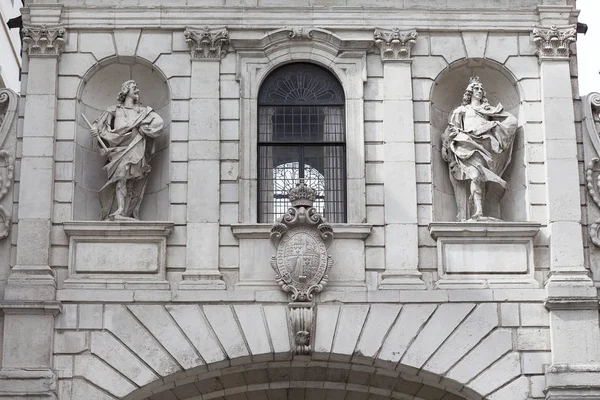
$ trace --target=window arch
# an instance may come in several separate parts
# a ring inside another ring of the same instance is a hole
[[[328,70],[311,63],[291,63],[278,68],[267,76],[258,92],[258,222],[271,222],[283,215],[290,206],[286,193],[302,179],[317,191],[316,208],[329,222],[346,222],[346,140],[344,91],[340,83]]]

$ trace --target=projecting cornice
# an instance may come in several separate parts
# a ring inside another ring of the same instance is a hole
[[[532,8],[507,10],[489,9],[468,9],[420,10],[414,7],[414,12],[387,7],[275,7],[253,8],[231,7],[160,6],[152,7],[65,7],[62,11],[62,20],[69,28],[80,29],[102,28],[108,29],[144,28],[184,29],[189,26],[208,26],[212,29],[227,26],[232,40],[236,30],[253,31],[269,31],[285,25],[291,29],[318,26],[330,29],[363,29],[372,36],[374,26],[387,26],[410,27],[418,30],[459,31],[488,31],[492,27],[501,27],[502,31],[525,32],[531,30],[531,26],[540,23],[538,16]]]

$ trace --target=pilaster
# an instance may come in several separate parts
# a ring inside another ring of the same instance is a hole
[[[16,265],[9,276],[5,294],[5,300],[32,300],[36,301],[53,300],[55,296],[55,282],[49,263],[51,221],[53,208],[53,195],[55,123],[57,103],[57,77],[58,59],[63,50],[66,38],[66,29],[59,25],[25,25],[23,29],[23,39],[26,54],[29,59],[28,86],[26,90],[21,165],[21,173],[19,199],[19,222]]]
[[[418,246],[416,178],[412,84],[411,67],[412,63],[411,50],[417,39],[417,31],[401,32],[397,27],[390,31],[376,30],[374,34],[375,44],[380,48],[383,65],[384,82],[383,105],[384,170],[385,258],[386,269],[383,274],[379,289],[425,289],[425,284],[421,279],[421,274],[418,270]]]
[[[540,73],[544,138],[546,150],[546,167],[548,179],[548,235],[550,239],[550,259],[551,275],[546,284],[547,297],[545,304],[550,313],[552,364],[546,370],[546,398],[554,400],[589,398],[600,399],[600,386],[597,381],[600,358],[600,335],[597,292],[584,266],[579,184],[578,179],[578,167],[574,113],[569,64],[570,56],[570,44],[576,41],[576,25],[552,25],[535,27],[532,33],[532,41],[536,44],[540,65]]]
[[[199,31],[188,29],[184,33],[191,52],[191,92],[189,134],[187,223],[187,243],[186,270],[178,289],[225,289],[225,284],[218,269],[219,261],[220,182],[220,89],[219,85],[220,63],[226,52],[229,41],[227,30],[211,30],[205,28]]]

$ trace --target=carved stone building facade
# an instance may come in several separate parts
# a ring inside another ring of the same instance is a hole
[[[402,0],[373,2],[369,0],[174,0],[170,1],[104,0],[27,1],[23,10],[23,73],[20,99],[11,91],[0,91],[0,260],[3,300],[0,398],[77,400],[262,399],[568,400],[600,398],[600,362],[598,210],[587,198],[598,204],[596,159],[600,151],[597,95],[581,100],[576,89],[576,6],[572,0]]]

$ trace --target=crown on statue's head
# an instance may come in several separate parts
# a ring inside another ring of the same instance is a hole
[[[316,198],[316,191],[312,188],[306,185],[303,179],[300,179],[300,182],[294,188],[290,189],[288,193],[288,197],[293,207],[298,207],[303,206],[311,208]]]
[[[479,77],[480,76],[471,76],[469,80],[469,85],[467,86],[467,90],[472,90],[472,88],[474,85],[478,85],[483,86],[483,85]]]

